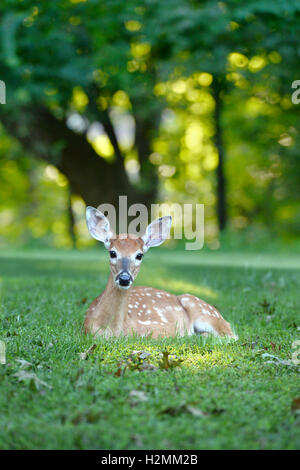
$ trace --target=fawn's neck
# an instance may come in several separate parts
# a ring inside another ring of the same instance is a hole
[[[130,289],[125,290],[118,288],[115,284],[113,280],[112,274],[110,274],[106,287],[102,295],[101,300],[101,323],[105,325],[115,334],[119,334],[123,331],[123,327],[124,321],[127,315],[128,309],[128,305],[129,293]]]

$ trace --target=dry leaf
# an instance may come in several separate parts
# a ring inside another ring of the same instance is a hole
[[[140,350],[134,350],[129,356],[129,358],[133,359],[133,358],[137,357],[142,360],[144,360],[151,355],[149,352]]]
[[[300,414],[300,396],[298,397],[297,397],[293,399],[291,408],[294,413],[299,414]]]
[[[203,412],[199,409],[191,406],[189,405],[187,405],[186,408],[186,410],[194,416],[196,417],[200,417],[207,416],[208,414]]]
[[[159,363],[159,367],[162,369],[168,370],[168,369],[179,366],[183,361],[181,358],[177,358],[176,356],[170,356],[170,353],[167,351],[163,351],[161,355],[161,360]]]
[[[131,390],[130,394],[129,392],[129,397],[137,398],[136,399],[141,402],[149,400],[148,399],[147,394],[146,396],[145,392],[136,390]]]
[[[115,377],[120,377],[120,376],[125,374],[126,369],[126,365],[122,370],[121,364],[118,364],[118,368],[116,372],[114,374]]]
[[[210,414],[213,415],[219,415],[225,412],[225,409],[221,408],[215,408],[212,410],[210,410]]]
[[[131,370],[136,370],[141,371],[145,370],[149,370],[153,371],[158,369],[154,365],[147,361],[145,360],[150,357],[152,357],[150,353],[146,351],[142,351],[138,350],[139,351],[133,351],[128,357],[128,361],[127,359],[126,366]]]
[[[41,380],[37,377],[35,373],[31,372],[28,372],[24,370],[20,370],[20,371],[12,375],[16,377],[17,377],[19,381],[28,381],[32,387],[33,386],[36,390],[38,390],[42,387],[46,387],[47,388],[52,389],[52,386],[49,385],[45,382]]]
[[[169,407],[165,409],[160,413],[164,414],[168,414],[172,416],[176,416],[182,413],[189,413],[196,417],[200,417],[209,416],[209,414],[207,413],[201,412],[203,411],[190,405],[184,404],[183,404],[176,407]]]
[[[81,361],[82,360],[86,360],[90,354],[94,351],[97,346],[97,344],[94,344],[88,348],[85,352],[79,353]]]
[[[261,357],[265,359],[265,358],[269,358],[271,359],[265,362],[266,364],[270,364],[279,365],[279,364],[284,365],[291,367],[295,367],[295,365],[292,361],[288,360],[284,360],[277,357],[268,353],[264,353]]]
[[[29,362],[23,359],[17,359],[17,362],[21,365],[19,366],[23,369],[24,367],[24,369],[28,368],[32,366],[32,363]]]

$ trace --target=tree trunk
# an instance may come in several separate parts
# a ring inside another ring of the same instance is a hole
[[[15,137],[24,145],[25,149],[34,155],[54,165],[68,178],[72,193],[80,195],[87,204],[97,206],[102,203],[110,203],[118,208],[119,195],[127,195],[129,204],[136,203],[151,203],[149,194],[139,193],[129,182],[119,154],[115,162],[109,163],[99,156],[87,141],[85,135],[77,134],[68,128],[65,122],[56,118],[45,108],[19,110],[18,117],[4,112],[1,120],[8,132]],[[106,129],[110,123],[106,121]],[[111,138],[113,128],[110,132]]]
[[[68,230],[69,232],[72,245],[73,249],[74,248],[76,247],[76,241],[75,224],[75,220],[73,211],[72,206],[72,194],[70,188],[68,188],[68,199],[67,203],[68,219]]]
[[[151,143],[151,131],[153,131],[153,123],[150,123],[144,119],[135,117],[135,122],[136,126],[135,133],[135,145],[137,149],[139,159],[140,167],[140,174],[141,182],[140,184],[141,190],[144,194],[146,196],[152,201],[156,200],[158,185],[158,179],[157,170],[151,162],[150,163],[149,157],[152,151],[150,141]]]
[[[216,83],[214,86],[215,112],[215,144],[218,151],[219,161],[217,169],[217,209],[218,223],[220,231],[224,230],[226,226],[227,222],[227,214],[226,191],[226,182],[224,170],[224,162],[225,156],[224,151],[222,131],[221,120],[222,104],[222,100],[220,95],[221,89]]]

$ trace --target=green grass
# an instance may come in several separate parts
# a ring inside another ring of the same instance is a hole
[[[285,360],[292,360],[292,341],[300,340],[299,321],[300,257],[272,254],[261,255],[236,253],[179,252],[159,248],[146,255],[137,283],[160,287],[175,293],[191,292],[216,305],[232,324],[240,339],[229,343],[195,337],[161,339],[127,338],[97,341],[97,347],[87,360],[81,360],[79,355],[95,342],[92,337],[86,337],[82,330],[83,317],[88,305],[103,288],[107,279],[108,267],[104,251],[81,252],[43,251],[38,252],[8,251],[0,253],[1,311],[0,338],[6,342],[7,364],[0,366],[0,449],[138,449],[294,449],[300,447],[300,416],[291,409],[293,399],[300,395],[299,368],[283,364],[270,364],[261,354],[267,352]],[[150,351],[151,361],[158,366],[160,352],[167,350],[184,360],[175,368],[140,371],[136,368],[124,368],[127,358],[135,350]],[[33,374],[52,388],[29,379],[22,382],[16,374],[23,372]],[[141,398],[133,395],[132,391],[142,391]],[[195,409],[201,410],[204,416],[196,416]],[[28,361],[29,365],[19,363],[20,359]],[[121,375],[114,375],[121,368]]]

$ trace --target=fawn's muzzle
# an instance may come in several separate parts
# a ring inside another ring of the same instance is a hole
[[[128,271],[123,271],[117,276],[116,281],[121,286],[126,287],[130,285],[133,279],[132,278],[132,277]]]

